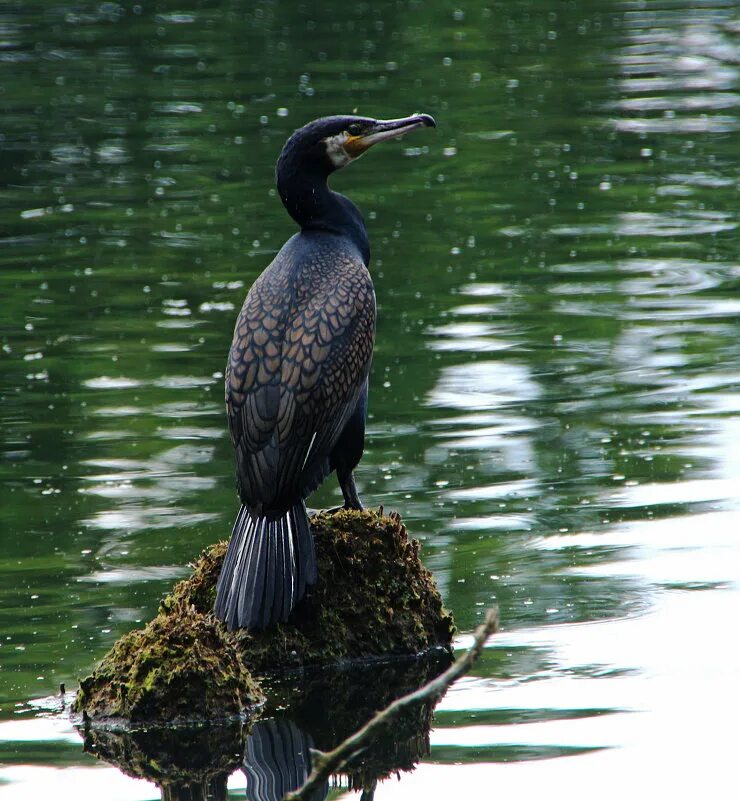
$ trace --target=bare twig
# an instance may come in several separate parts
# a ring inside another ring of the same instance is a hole
[[[305,801],[313,790],[320,786],[334,773],[342,769],[350,759],[366,747],[383,727],[387,725],[405,709],[414,704],[436,700],[442,696],[452,683],[467,672],[480,654],[488,637],[495,633],[498,629],[499,620],[498,609],[494,607],[488,610],[484,622],[476,629],[472,646],[463,654],[444,672],[420,688],[396,700],[379,712],[364,726],[341,743],[333,750],[326,752],[311,750],[312,771],[303,785],[298,789],[285,795],[283,801]]]

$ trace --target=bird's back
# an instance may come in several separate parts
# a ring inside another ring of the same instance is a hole
[[[291,238],[250,289],[235,327],[226,376],[226,396],[229,424],[237,460],[237,482],[242,503],[253,509],[280,511],[329,473],[328,454],[354,408],[367,376],[374,341],[375,301],[370,275],[356,246],[345,237],[324,232],[304,232]]]

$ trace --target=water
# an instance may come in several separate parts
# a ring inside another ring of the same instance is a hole
[[[499,603],[504,627],[470,675],[455,685],[437,708],[429,754],[411,774],[377,785],[377,799],[480,797],[514,791],[520,797],[725,796],[736,783],[732,730],[738,720],[736,622],[740,608],[740,516],[737,179],[740,29],[734,3],[625,2],[395,3],[249,3],[61,4],[28,0],[0,10],[0,348],[0,537],[0,795],[4,798],[158,799],[157,787],[90,758],[53,698],[61,681],[72,688],[121,634],[152,616],[159,598],[203,546],[227,535],[237,506],[220,387],[234,316],[247,288],[293,229],[273,190],[273,164],[292,128],[318,115],[351,111],[393,118],[419,110],[435,114],[439,127],[378,148],[333,180],[366,212],[380,316],[371,385],[368,449],[357,476],[365,503],[401,510],[459,623],[461,645],[489,603]],[[313,498],[314,505],[336,505],[341,497],[332,480]],[[228,781],[234,797],[244,797],[245,775],[236,770]]]

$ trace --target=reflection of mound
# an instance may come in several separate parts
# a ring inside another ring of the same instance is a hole
[[[286,678],[280,686],[273,688],[289,708],[289,718],[310,735],[317,748],[323,751],[331,750],[370,720],[374,714],[398,698],[415,690],[437,676],[450,665],[452,658],[448,651],[441,649],[417,659],[317,671],[309,676],[302,676],[299,683],[291,684]],[[397,772],[412,770],[417,762],[429,753],[429,736],[435,702],[411,706],[397,716],[383,734],[349,762],[342,772],[347,778],[350,788],[370,787],[377,781]]]
[[[238,721],[230,724],[112,731],[96,725],[84,731],[86,751],[114,765],[128,775],[153,781],[162,788],[162,798],[168,801],[219,801],[227,799],[226,779],[240,764],[247,779],[247,801],[282,801],[284,794],[299,787],[310,773],[312,747],[328,751],[364,725],[378,711],[397,698],[420,687],[448,667],[452,658],[446,649],[416,659],[312,671],[310,675],[275,678],[271,693],[273,718],[251,723],[251,729]],[[377,781],[400,771],[411,770],[428,751],[433,704],[426,703],[407,708],[384,732],[343,768],[341,782],[354,789],[372,788]],[[323,801],[330,791],[328,782],[311,796],[311,801]]]
[[[96,727],[85,731],[84,750],[116,766],[124,773],[135,778],[143,778],[156,783],[162,790],[162,798],[166,801],[219,801],[227,798],[227,779],[240,763],[244,745],[244,726],[240,721],[231,724],[198,728],[160,728],[145,730],[112,731]]]
[[[311,760],[309,749],[313,747],[312,739],[290,720],[283,718],[261,721],[255,724],[245,743],[243,770],[247,780],[246,795],[247,801],[281,801],[287,792],[295,790],[303,784],[310,772]],[[310,801],[323,801],[329,793],[329,781],[310,795]]]

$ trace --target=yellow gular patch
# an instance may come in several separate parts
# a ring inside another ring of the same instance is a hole
[[[344,149],[350,155],[352,159],[356,158],[363,154],[369,147],[363,136],[353,136],[349,135],[344,145]]]

